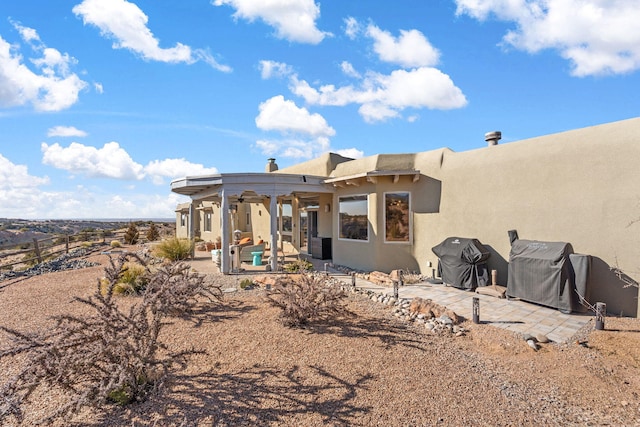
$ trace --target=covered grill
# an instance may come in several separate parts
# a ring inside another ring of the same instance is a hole
[[[570,244],[563,242],[544,242],[518,239],[512,242],[509,260],[507,289],[506,293],[508,297],[515,297],[527,301],[555,308],[566,313],[574,311],[583,311],[578,294],[588,300],[588,279],[590,267],[590,256],[574,254]]]
[[[438,245],[431,249],[439,259],[438,268],[438,273],[444,283],[459,288],[472,290],[479,286],[486,286],[489,282],[489,276],[486,261],[489,257],[491,252],[475,238],[469,238],[449,237]]]

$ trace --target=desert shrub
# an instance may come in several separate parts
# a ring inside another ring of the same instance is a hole
[[[241,289],[250,289],[252,288],[254,283],[253,282],[251,279],[247,278],[246,278],[242,280],[239,285]]]
[[[90,307],[89,313],[77,316],[61,315],[54,317],[54,326],[33,332],[21,332],[0,326],[8,336],[8,347],[0,349],[0,358],[22,355],[26,362],[18,374],[0,384],[0,425],[14,418],[19,424],[22,419],[22,405],[31,400],[33,392],[38,390],[64,396],[66,402],[39,420],[41,424],[48,424],[57,419],[68,419],[85,407],[104,409],[105,403],[124,404],[143,400],[150,394],[162,388],[167,373],[173,368],[184,365],[187,356],[197,352],[193,350],[173,355],[158,338],[169,316],[191,317],[203,298],[213,301],[222,296],[220,288],[206,281],[206,277],[191,271],[189,266],[179,262],[160,267],[152,274],[139,302],[124,310],[118,306],[113,292],[126,262],[132,258],[144,265],[146,261],[137,255],[123,254],[116,260],[110,259],[110,264],[105,269],[106,291],[102,292],[103,283],[99,280],[96,292],[89,298],[75,298],[75,302]]]
[[[413,284],[420,283],[424,281],[424,277],[419,273],[414,271],[402,270],[401,271],[404,284]]]
[[[333,315],[343,314],[347,312],[342,302],[346,295],[342,289],[329,281],[324,276],[317,274],[303,274],[296,277],[280,277],[272,288],[267,294],[267,298],[270,303],[282,310],[282,319],[285,325],[293,327],[302,327],[310,322],[324,320]]]
[[[146,276],[147,270],[142,264],[136,263],[128,262],[123,265],[116,284],[114,285],[113,290],[114,294],[130,295],[139,294],[145,287],[148,281]]]
[[[148,228],[146,233],[146,237],[148,241],[154,241],[159,240],[160,236],[160,233],[158,227],[154,224],[156,223],[151,222]]]
[[[125,230],[124,239],[125,243],[130,244],[135,244],[138,242],[139,236],[139,232],[137,227],[135,223],[131,222],[128,227],[126,231]]]
[[[306,260],[301,259],[297,259],[291,263],[285,265],[284,268],[285,271],[290,273],[309,272],[313,270],[313,264]]]
[[[114,240],[110,242],[110,247],[115,248],[120,248],[122,246],[119,240]]]
[[[160,242],[154,249],[155,254],[160,257],[175,261],[188,259],[192,254],[194,246],[194,242],[189,239],[179,238],[172,238]]]
[[[22,259],[23,263],[29,267],[33,267],[39,263],[35,250],[27,252],[23,255]]]

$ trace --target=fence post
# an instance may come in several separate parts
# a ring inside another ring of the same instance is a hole
[[[37,260],[38,258],[38,263],[42,263],[43,262],[39,247],[38,242],[36,238],[33,238],[34,246],[34,250],[36,254]]]
[[[69,251],[69,242],[70,240],[69,235],[66,235],[65,238],[65,246],[66,252],[68,255]]]

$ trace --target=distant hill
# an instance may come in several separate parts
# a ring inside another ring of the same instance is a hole
[[[130,221],[118,220],[33,220],[0,218],[0,246],[11,246],[33,241],[34,238],[39,239],[45,238],[51,235],[57,235],[61,234],[72,235],[84,231],[113,230],[121,229],[127,227]],[[132,222],[146,224],[150,222],[171,224],[171,226],[175,226],[175,220],[168,219],[166,220],[132,220]]]

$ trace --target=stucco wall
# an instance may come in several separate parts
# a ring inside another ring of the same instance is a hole
[[[489,266],[498,270],[500,282],[506,285],[509,250],[508,230],[516,229],[521,239],[570,242],[575,252],[593,256],[593,274],[592,301],[605,301],[611,314],[638,315],[638,289],[624,288],[609,269],[616,264],[639,279],[637,271],[640,266],[640,223],[629,224],[640,216],[640,119],[616,123],[460,153],[445,152],[440,169],[425,172],[442,181],[442,196],[439,215],[415,214],[416,228],[420,234],[420,245],[416,249],[422,271],[426,269],[425,261],[438,261],[429,249],[448,236],[475,237],[492,249]],[[422,170],[419,158],[416,165]]]
[[[336,190],[333,216],[334,262],[360,269],[389,271],[396,268],[414,269],[429,275],[438,262],[431,248],[450,236],[477,238],[492,251],[489,267],[497,270],[500,284],[506,285],[510,245],[507,231],[515,229],[522,239],[570,242],[575,252],[591,255],[593,260],[591,302],[606,302],[609,313],[638,316],[638,289],[624,287],[611,271],[611,267],[618,266],[636,280],[640,280],[640,222],[632,222],[640,218],[640,118],[626,121],[458,153],[443,149],[410,155],[376,156],[338,165],[336,175],[354,175],[368,170],[414,168],[420,171],[420,179],[414,184],[408,176],[393,184],[389,177],[380,178],[377,184],[365,183],[357,187],[348,186]],[[383,195],[385,191],[406,191],[412,193],[413,227],[413,245],[384,243]],[[351,194],[369,194],[370,242],[338,240],[338,197]]]

